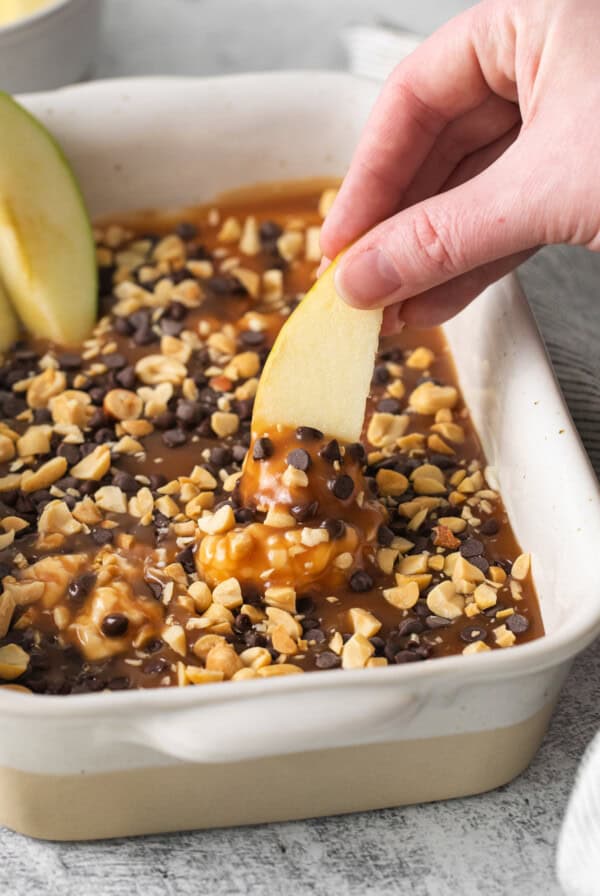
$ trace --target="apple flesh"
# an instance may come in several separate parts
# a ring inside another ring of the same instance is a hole
[[[382,316],[381,310],[357,310],[346,304],[335,291],[334,273],[337,262],[334,262],[318,280],[280,331],[263,370],[255,400],[252,428],[255,434],[277,424],[292,426],[311,426],[330,436],[349,442],[358,440],[361,433],[379,338]]]
[[[32,335],[63,344],[78,343],[88,336],[95,322],[97,301],[96,263],[92,228],[76,179],[58,145],[42,125],[8,95],[0,93],[0,277],[13,307],[24,326]]]
[[[10,303],[7,295],[0,282],[0,354],[8,349],[15,341],[18,337],[20,329],[19,323]]]

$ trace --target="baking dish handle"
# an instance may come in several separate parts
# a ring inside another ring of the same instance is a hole
[[[317,692],[294,694],[247,695],[137,720],[132,724],[125,738],[168,757],[191,762],[229,762],[365,743],[382,742],[401,736],[402,731],[423,703],[424,696],[406,692],[395,686],[370,686],[353,689],[351,693],[328,687],[322,688]]]

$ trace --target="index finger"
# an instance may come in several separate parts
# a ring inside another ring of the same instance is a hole
[[[491,4],[485,3],[466,11],[440,28],[395,69],[387,81],[372,111],[342,186],[322,229],[321,244],[324,254],[332,259],[348,244],[399,209],[403,194],[431,150],[438,136],[449,122],[479,105],[491,90],[482,71],[476,48],[477,36],[484,17],[486,32],[490,26]]]

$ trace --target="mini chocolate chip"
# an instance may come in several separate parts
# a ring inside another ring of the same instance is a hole
[[[135,331],[132,338],[135,344],[141,346],[148,345],[158,340],[158,336],[154,331],[150,323],[148,322]]]
[[[341,658],[331,651],[324,651],[315,656],[315,665],[318,669],[322,670],[335,668],[341,666]]]
[[[128,689],[132,685],[128,676],[119,676],[108,680],[106,687],[110,690],[115,691]]]
[[[115,375],[116,383],[121,387],[127,390],[133,390],[136,383],[136,374],[133,366],[126,366]]]
[[[145,582],[152,595],[156,600],[160,600],[164,589],[162,583],[152,579],[145,579]]]
[[[166,430],[162,435],[162,440],[168,448],[174,448],[179,447],[187,441],[188,436],[182,429],[174,429]]]
[[[134,494],[139,490],[141,486],[133,476],[127,472],[118,470],[113,474],[113,484],[119,488],[124,492],[130,494]]]
[[[395,537],[394,533],[387,525],[381,524],[377,531],[377,543],[388,548],[392,543]]]
[[[328,482],[328,486],[334,496],[340,500],[347,500],[352,494],[354,490],[354,483],[351,477],[346,474],[342,474],[333,479]]]
[[[177,403],[177,405],[175,413],[178,420],[186,425],[191,427],[197,425],[203,417],[202,407],[197,402],[190,400],[180,399]]]
[[[387,383],[390,379],[390,375],[386,365],[384,364],[380,364],[375,366],[372,379],[373,384],[378,385],[383,385]]]
[[[488,634],[485,628],[475,625],[467,626],[462,629],[459,634],[460,638],[467,643],[471,643],[480,640],[485,641]]]
[[[360,442],[354,442],[346,446],[345,459],[349,458],[356,462],[361,466],[365,464],[367,459],[367,454],[365,448]]]
[[[103,546],[113,542],[113,532],[109,529],[101,528],[97,528],[92,531],[92,538],[96,544]]]
[[[128,318],[117,316],[113,322],[113,327],[116,332],[120,335],[125,336],[130,336],[134,328]]]
[[[198,232],[196,227],[193,223],[186,221],[180,221],[175,228],[175,232],[182,240],[186,241],[194,239],[197,235]]]
[[[413,617],[407,617],[398,624],[397,632],[398,636],[403,637],[412,634],[421,634],[424,630],[424,626],[420,619]]]
[[[299,426],[296,430],[296,438],[301,441],[315,441],[323,438],[323,433],[316,428],[305,426]]]
[[[160,473],[151,473],[149,477],[149,486],[152,491],[155,491],[165,485],[167,481],[167,477]]]
[[[67,371],[80,369],[82,365],[82,359],[81,355],[77,353],[64,352],[57,355],[57,360],[61,369]]]
[[[326,443],[319,451],[319,456],[328,462],[333,464],[333,463],[342,459],[339,444],[337,440],[333,439]]]
[[[308,594],[303,594],[298,597],[296,603],[297,612],[300,614],[307,615],[315,611],[316,607],[315,602],[312,596]],[[0,580],[2,577],[0,574]]]
[[[346,526],[343,520],[335,518],[328,518],[321,523],[321,527],[326,529],[332,541],[338,540],[344,536],[346,530]]]
[[[160,656],[145,661],[142,666],[142,671],[148,675],[162,675],[170,669],[170,663],[164,656]]]
[[[253,449],[253,459],[257,461],[262,461],[272,456],[274,452],[274,446],[271,440],[267,437],[261,437],[255,441]]]
[[[315,517],[319,508],[319,503],[316,501],[295,505],[290,509],[291,514],[298,522],[303,523]]]
[[[394,414],[400,414],[402,409],[401,403],[396,398],[383,398],[377,405],[377,410],[378,412]]]
[[[223,468],[231,464],[233,457],[233,451],[227,446],[218,445],[210,449],[210,462],[219,468]]]
[[[350,587],[353,592],[366,592],[372,589],[374,583],[372,577],[364,570],[356,570],[351,576],[349,582]]]
[[[79,462],[81,455],[78,446],[67,443],[61,443],[57,449],[57,455],[65,458],[69,466],[73,466]]]
[[[505,619],[506,627],[515,634],[521,634],[528,630],[529,626],[529,621],[523,614],[515,613]]]
[[[112,441],[115,441],[115,432],[107,427],[103,427],[95,431],[94,438],[94,442],[97,444],[105,444]]]
[[[244,641],[247,647],[266,647],[267,643],[265,636],[258,632],[252,630],[244,634]]]
[[[167,410],[162,412],[153,418],[152,422],[156,429],[163,430],[170,430],[176,423],[176,415],[171,411]]]
[[[88,572],[83,574],[78,578],[73,580],[68,587],[68,596],[71,601],[81,601],[85,599],[94,587],[96,580],[96,576],[94,573]]]
[[[233,455],[233,459],[236,463],[241,464],[244,462],[247,452],[247,447],[242,444],[234,444],[231,449]]]
[[[105,616],[102,622],[101,629],[104,635],[108,637],[121,637],[126,633],[129,626],[129,620],[123,613],[113,613]]]
[[[252,627],[252,621],[249,616],[244,613],[239,613],[234,619],[233,628],[239,633],[243,633],[250,630]]]
[[[259,233],[261,241],[270,243],[277,240],[279,236],[283,233],[282,227],[276,222],[272,220],[266,220],[261,223],[259,227]]]
[[[185,326],[184,321],[172,320],[166,317],[163,317],[160,322],[161,331],[166,335],[176,337],[180,335]]]
[[[47,408],[37,408],[33,413],[34,422],[36,425],[50,423],[52,422],[52,415]]]
[[[485,574],[487,574],[490,565],[488,561],[485,557],[481,556],[477,556],[469,558],[469,562],[477,568],[481,570]]]
[[[312,628],[305,631],[304,636],[307,641],[312,642],[319,644],[323,643],[326,639],[326,636],[322,629],[318,628]]]
[[[204,283],[205,288],[214,294],[219,296],[234,295],[247,295],[247,290],[237,278],[221,275],[217,275],[207,279]]]
[[[187,574],[191,574],[195,572],[195,563],[193,546],[191,545],[176,555],[176,562],[179,562],[183,567]]]
[[[478,556],[482,554],[484,550],[484,545],[478,539],[472,538],[467,538],[461,545],[459,549],[462,556],[466,558],[470,558]]]
[[[121,353],[113,353],[111,354],[101,356],[101,362],[104,363],[107,368],[111,370],[119,370],[125,367],[127,363],[126,359]]]
[[[394,659],[397,664],[401,664],[413,662],[421,660],[424,658],[422,655],[418,654],[414,651],[406,650],[402,650],[395,654]]]
[[[480,530],[481,534],[488,536],[493,536],[497,534],[500,528],[500,524],[498,520],[494,518],[490,518],[481,525]]]
[[[237,523],[242,524],[253,522],[255,518],[255,512],[252,508],[246,507],[237,508],[234,512],[234,516]]]
[[[433,615],[428,615],[430,616],[425,617],[425,624],[429,629],[434,630],[439,628],[443,628],[451,625],[451,620],[441,617]]]
[[[262,346],[265,341],[266,334],[262,331],[245,330],[239,334],[240,340],[246,347],[255,347]]]
[[[308,452],[303,449],[295,449],[288,453],[286,460],[287,464],[301,471],[306,472],[309,468],[311,464],[311,458]]]

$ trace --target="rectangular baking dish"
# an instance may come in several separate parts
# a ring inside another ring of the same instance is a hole
[[[466,397],[522,546],[531,551],[547,636],[511,650],[373,670],[337,671],[208,687],[56,697],[0,692],[0,823],[38,838],[83,839],[288,819],[369,809],[481,792],[505,783],[525,768],[540,744],[571,660],[600,632],[600,604],[593,561],[600,538],[599,489],[560,394],[534,322],[516,279],[511,276],[487,291],[446,328]],[[141,79],[102,82],[24,98],[24,102],[57,135],[77,171],[93,216],[146,207],[174,207],[208,200],[226,189],[259,182],[343,175],[375,94],[372,85],[342,74],[301,72],[204,79]]]

